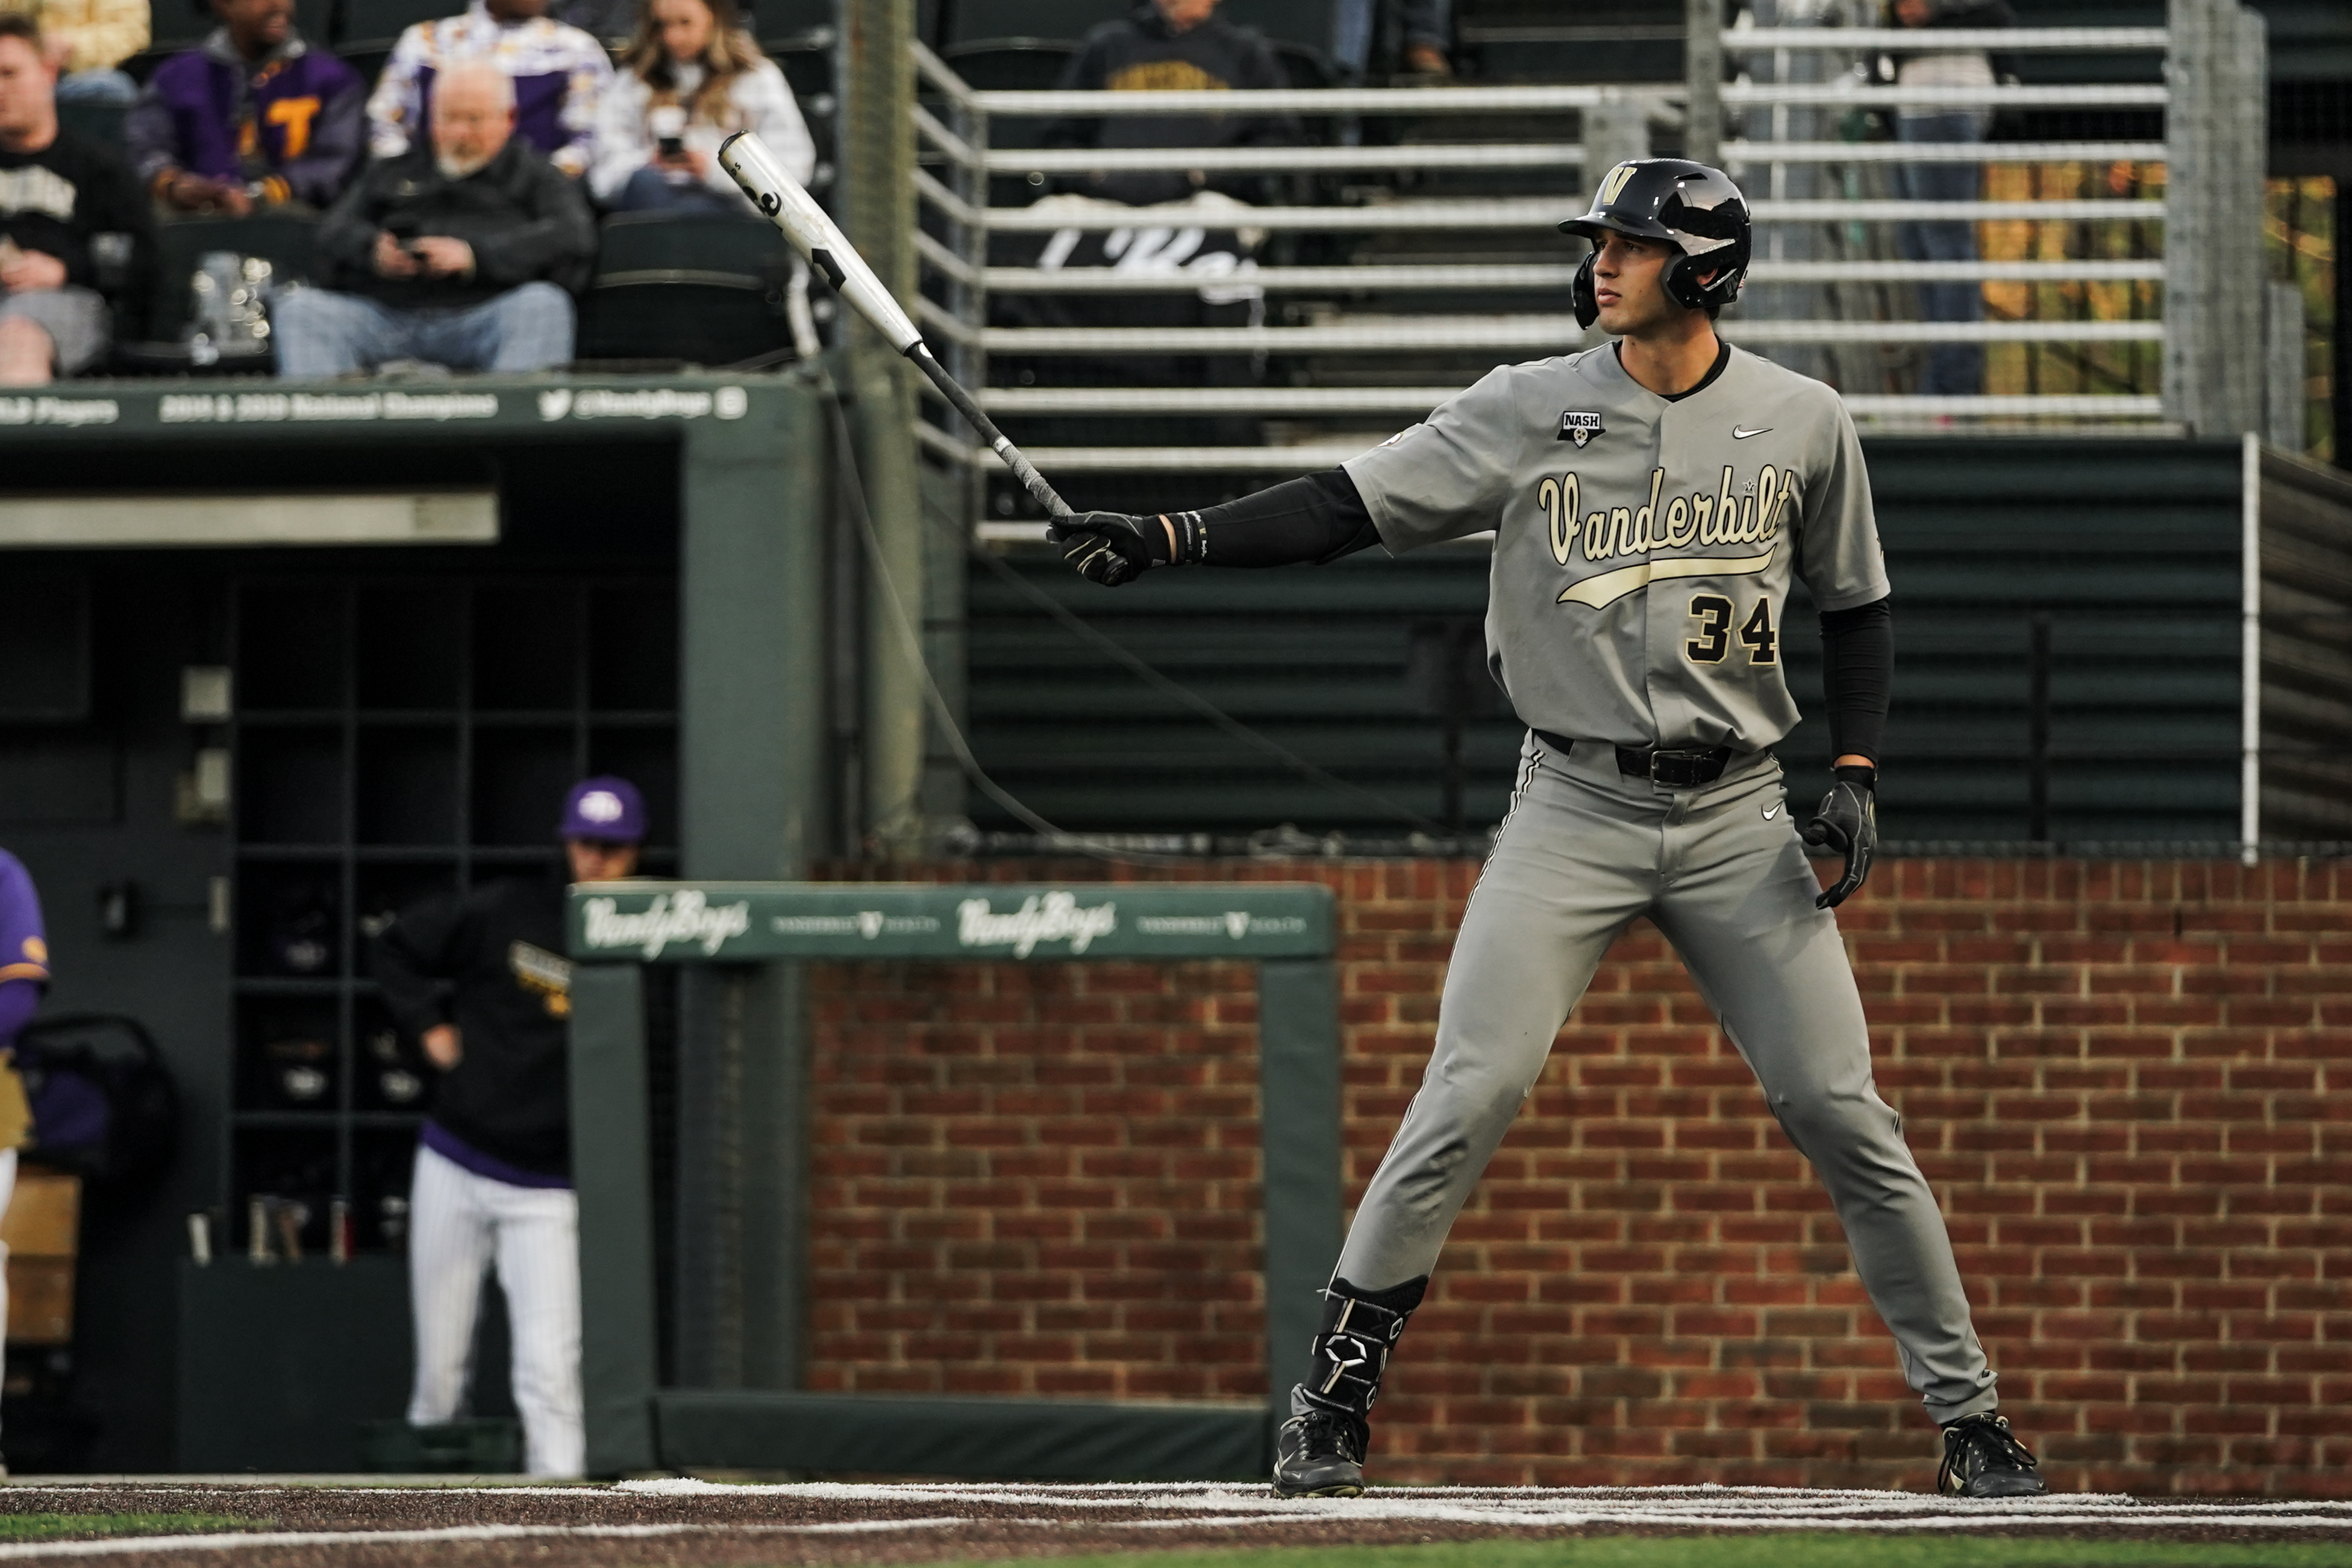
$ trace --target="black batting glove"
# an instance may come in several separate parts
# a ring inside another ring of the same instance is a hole
[[[1062,550],[1065,560],[1082,576],[1103,586],[1117,587],[1132,580],[1152,567],[1170,564],[1168,532],[1159,517],[1093,511],[1055,520],[1047,528],[1047,538]]]
[[[1801,829],[1801,838],[1809,844],[1826,847],[1845,856],[1843,876],[1816,898],[1816,908],[1835,908],[1864,884],[1878,842],[1874,807],[1874,768],[1847,765],[1834,769],[1835,783],[1821,802],[1813,818]]]

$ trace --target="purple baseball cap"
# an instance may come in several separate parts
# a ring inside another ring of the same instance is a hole
[[[646,810],[641,794],[632,783],[616,776],[599,776],[583,779],[572,787],[567,797],[559,836],[566,840],[579,839],[620,843],[641,843],[646,835]]]

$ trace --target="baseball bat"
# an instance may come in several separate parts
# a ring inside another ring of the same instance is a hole
[[[772,222],[815,270],[899,351],[918,367],[1055,518],[1072,516],[1072,509],[1032,463],[993,423],[969,392],[940,364],[919,330],[820,205],[782,167],[752,132],[742,130],[725,139],[717,154],[719,162],[761,213]]]

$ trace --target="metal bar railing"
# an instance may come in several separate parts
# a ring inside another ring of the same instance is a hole
[[[1182,270],[1124,271],[1115,268],[989,268],[985,277],[989,289],[1024,294],[1104,295],[1180,293],[1247,286],[1269,293],[1316,293],[1379,290],[1549,290],[1569,288],[1578,267],[1571,265],[1498,265],[1461,267],[1433,264],[1253,268],[1229,274],[1205,276]],[[2005,281],[2035,282],[2161,280],[2164,272],[2161,258],[2111,260],[1922,262],[1899,261],[1756,262],[1749,267],[1749,280],[1759,283]],[[927,249],[919,242],[918,249],[950,276],[961,263],[935,246]]]
[[[992,172],[1056,173],[1179,170],[1213,172],[1341,172],[1406,169],[1458,169],[1581,166],[1586,152],[1579,142],[1348,147],[1263,146],[1166,149],[1029,149],[990,152],[986,165]]]
[[[2167,153],[2162,141],[2129,141],[2034,142],[1935,142],[1761,141],[1742,140],[1722,143],[1718,153],[1724,163],[1886,163],[1909,162],[1979,163],[2095,162],[2131,162],[2161,163]]]
[[[910,56],[921,82],[960,106],[972,106],[975,95],[972,89],[928,46],[918,40],[910,44]]]
[[[1665,84],[1143,92],[974,91],[927,48],[913,60],[927,96],[913,120],[925,163],[914,183],[935,232],[916,240],[934,297],[915,307],[925,331],[976,365],[992,356],[1391,355],[1455,376],[1461,356],[1566,352],[1597,340],[1563,313],[1357,313],[1370,294],[1563,293],[1577,270],[1572,261],[1422,262],[1387,258],[1364,265],[1241,267],[1223,273],[1134,266],[1156,243],[1113,265],[1058,266],[1067,237],[1046,249],[1046,266],[989,266],[988,238],[1164,230],[1239,231],[1244,257],[1263,235],[1549,234],[1576,204],[1555,196],[1395,200],[1347,205],[1122,204],[1064,200],[991,208],[989,176],[1140,172],[1379,174],[1392,171],[1580,169],[1612,158],[1640,127],[1678,124],[1685,92]],[[2168,202],[2142,197],[1922,201],[1886,199],[1886,170],[1931,163],[2166,165],[2176,142],[2140,136],[2074,141],[1927,142],[1822,141],[1822,110],[2164,110],[2168,87],[2146,82],[1930,87],[1876,84],[1849,73],[1833,79],[1726,82],[1719,102],[1750,135],[1716,144],[1720,163],[1776,172],[1750,198],[1754,221],[1793,248],[1786,260],[1759,249],[1751,281],[1790,287],[2165,282],[2168,262],[2152,256],[1926,262],[1893,259],[1885,240],[1844,229],[1853,260],[1802,244],[1801,226],[1989,222],[2166,225]],[[1514,140],[1423,137],[1402,147],[992,148],[985,128],[990,114],[1026,119],[1201,115],[1394,116],[1427,123],[1442,116],[1519,116]],[[1418,419],[1457,389],[1413,383],[1397,386],[984,387],[982,404],[1001,415],[1253,416],[1315,421]],[[2159,344],[2168,333],[2164,319],[1903,320],[1904,298],[1845,292],[1787,319],[1732,311],[1720,324],[1727,339],[1748,345]],[[974,309],[989,290],[1019,296],[1327,295],[1341,307],[1337,317],[1303,325],[986,327]],[[2167,27],[1964,29],[1727,28],[1722,46],[1737,59],[1806,49],[1837,55],[1918,48],[2164,55],[2174,46]],[[1031,448],[1034,460],[1067,472],[1298,472],[1352,457],[1370,442],[1328,434],[1294,445]],[[1847,396],[1853,416],[1873,421],[2159,422],[2167,406],[2154,396],[2082,393],[2025,396]],[[934,429],[922,435],[926,450],[990,466],[993,459]],[[1841,168],[1852,199],[1837,199],[1838,176],[1817,185],[1806,168]],[[1581,115],[1584,140],[1552,118]]]
[[[1583,166],[1588,152],[1580,142],[1445,144],[1387,147],[1238,147],[991,150],[983,162],[990,172],[1059,174],[1170,171],[1299,172],[1376,172],[1391,169],[1457,169]],[[1805,142],[1734,141],[1720,148],[1725,162],[1817,163],[2128,162],[2162,162],[2167,149],[2161,141],[2116,141],[2080,142]],[[970,150],[940,142],[941,151],[961,162]],[[927,116],[917,110],[919,130]]]
[[[919,135],[960,165],[969,168],[982,165],[983,155],[948,128],[919,103],[912,108],[912,120]]]
[[[1223,414],[1310,416],[1346,415],[1421,416],[1464,390],[1458,386],[1384,388],[1185,387],[1119,388],[1001,387],[984,391],[980,401],[992,414],[1155,416],[1176,414]],[[1924,417],[2017,417],[2041,415],[2147,419],[2161,415],[2161,398],[2152,395],[2046,394],[1947,396],[1846,394],[1843,401],[1858,418],[1916,414]]]
[[[1348,233],[1465,229],[1554,229],[1569,209],[1561,199],[1397,203],[1351,207],[1245,207],[1220,213],[1180,208],[1051,207],[988,209],[985,226],[999,233],[1050,233],[1065,229],[1100,232],[1152,225],[1201,226],[1277,231]],[[1861,222],[2035,220],[2161,223],[2167,204],[2157,199],[2031,201],[1759,201],[1751,205],[1752,219],[1759,225]],[[961,222],[971,209],[918,171],[918,193]]]
[[[1587,86],[1514,86],[1448,89],[1437,91],[1416,89],[1286,89],[1230,90],[1193,89],[1150,92],[1030,90],[975,91],[973,99],[990,114],[1036,118],[1170,115],[1174,114],[1349,116],[1385,113],[1413,116],[1582,110],[1636,95],[1621,89]],[[1664,88],[1637,94],[1663,102],[1675,94]]]
[[[1930,34],[1909,28],[1816,28],[1780,27],[1725,28],[1721,46],[1727,53],[1749,54],[1789,50],[1866,51],[1977,50],[2006,52],[2165,52],[2170,48],[2170,34],[2165,27],[2059,27],[1936,29]]]
[[[972,99],[991,115],[1076,119],[1182,115],[1352,115],[1387,112],[1408,115],[1584,110],[1623,102],[1652,104],[1664,119],[1681,95],[1675,90],[1577,87],[1417,89],[1287,89],[1231,90],[1114,91],[1004,90],[975,92]],[[1916,108],[2160,107],[2167,101],[2165,86],[2138,83],[1928,87],[1846,82],[1726,84],[1721,96],[1725,107],[1764,104],[1912,107]]]
[[[1152,354],[1258,354],[1504,351],[1535,348],[1559,353],[1587,337],[1571,316],[1478,317],[1417,316],[1358,319],[1341,327],[987,328],[981,340],[991,353],[1033,356]],[[1741,322],[1726,316],[1717,329],[1733,343],[2161,342],[2161,320],[2100,319],[1951,322],[1772,319]]]
[[[1725,84],[1720,98],[1725,108],[1757,106],[1885,107],[1939,110],[1971,109],[2163,107],[2168,91],[2161,84],[2011,85],[1928,87],[1857,82],[1849,79],[1824,83],[1761,83]]]

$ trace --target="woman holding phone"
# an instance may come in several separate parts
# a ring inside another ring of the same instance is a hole
[[[602,98],[590,187],[595,197],[611,209],[750,212],[750,204],[714,158],[719,145],[735,131],[752,130],[803,185],[814,172],[814,147],[784,77],[741,25],[735,0],[647,0],[614,83]]]

